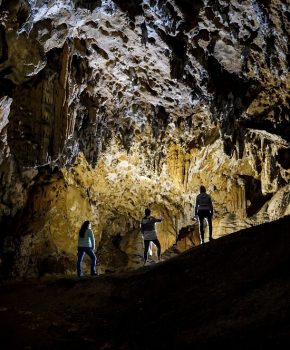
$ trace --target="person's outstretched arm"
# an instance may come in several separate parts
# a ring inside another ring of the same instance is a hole
[[[159,218],[155,218],[154,216],[153,220],[154,218],[154,222],[162,222],[163,219],[161,213]]]

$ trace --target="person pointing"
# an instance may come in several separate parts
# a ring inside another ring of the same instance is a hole
[[[159,262],[161,258],[161,246],[156,234],[155,223],[163,222],[162,221],[162,217],[160,214],[160,218],[156,218],[153,216],[151,216],[151,210],[147,208],[146,210],[145,208],[145,215],[142,220],[141,223],[140,227],[144,242],[144,264],[146,264],[148,257],[148,252],[151,241],[157,248],[157,255]]]

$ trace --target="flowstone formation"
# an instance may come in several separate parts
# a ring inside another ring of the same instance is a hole
[[[201,184],[205,185],[214,202],[214,238],[220,237],[242,228],[278,218],[290,213],[290,187],[289,61],[290,11],[288,1],[246,0],[242,1],[202,0],[189,2],[184,0],[131,0],[127,1],[111,0],[82,1],[78,0],[1,0],[0,8],[0,211],[2,271],[13,275],[30,276],[52,273],[74,273],[78,229],[84,220],[91,220],[96,239],[100,273],[136,268],[142,265],[142,241],[139,226],[145,207],[150,206],[154,215],[162,215],[164,219],[157,227],[163,251],[168,257],[199,243],[196,224],[191,220],[195,197]]]

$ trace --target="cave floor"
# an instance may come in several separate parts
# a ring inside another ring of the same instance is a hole
[[[290,346],[290,216],[280,220],[241,231],[194,248],[169,260],[130,272],[78,279],[73,276],[44,277],[39,279],[16,281],[2,281],[0,285],[0,343],[1,349],[120,349],[143,350],[148,349],[206,349],[220,347],[231,349],[283,349]]]

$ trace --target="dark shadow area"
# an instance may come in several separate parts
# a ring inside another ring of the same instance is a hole
[[[125,0],[127,1],[121,0],[114,0],[114,1],[120,9],[124,12],[126,12],[131,20],[134,20],[137,15],[139,15],[143,14],[142,3],[144,2],[141,0]]]
[[[18,2],[20,3],[19,8],[17,14],[17,21],[19,25],[19,29],[21,29],[31,15],[31,9],[29,1],[26,0]]]
[[[2,281],[0,292],[0,332],[1,349],[5,350],[29,348],[47,350],[71,349],[76,350],[84,347],[89,350],[104,349],[125,350],[169,350],[202,350],[220,348],[229,350],[262,349],[286,349],[290,344],[290,237],[289,232],[290,216],[279,220],[243,230],[191,249],[169,260],[126,273],[103,275],[96,278],[54,277],[22,281]]]
[[[120,233],[118,233],[115,235],[111,236],[108,231],[103,234],[97,250],[97,254],[98,260],[102,262],[105,267],[105,273],[113,273],[119,271],[119,270],[116,266],[123,270],[127,266],[128,262],[128,257],[126,253],[122,249],[122,237]],[[105,254],[110,250],[110,255]],[[106,261],[104,260],[106,255]]]
[[[8,46],[6,40],[5,29],[3,25],[0,25],[0,64],[4,62],[8,59]]]
[[[197,23],[197,19],[200,9],[204,6],[204,2],[201,0],[194,0],[196,1],[188,0],[176,0],[175,2],[176,4],[182,12],[184,17],[186,21],[186,30],[190,30],[190,29],[195,27]]]
[[[158,138],[166,128],[170,120],[170,117],[168,113],[162,105],[157,105],[155,108],[154,112],[151,119],[151,123],[152,127],[153,135],[155,138]]]
[[[235,106],[240,114],[252,101],[258,94],[262,90],[261,83],[255,80],[245,78],[229,72],[222,67],[222,66],[214,56],[209,56],[207,62],[209,75],[210,79],[209,84],[209,88],[212,92],[216,91],[218,96],[225,96],[231,93],[240,99],[240,104]]]
[[[1,231],[0,240],[0,281],[11,277],[11,266],[13,266],[15,262],[15,244],[17,241],[15,235],[11,235],[10,232],[13,232],[14,225],[13,224],[14,220],[10,217],[6,216],[2,216],[0,220],[0,233]]]
[[[169,47],[171,49],[170,64],[171,69],[170,70],[171,78],[181,80],[183,76],[185,66],[187,62],[187,36],[182,33],[184,32],[180,32],[175,35],[171,35],[166,33],[161,29],[156,26],[155,29],[162,39]]]
[[[286,107],[281,106],[285,109],[285,115],[281,114],[281,110],[276,110],[275,116],[274,118],[277,123],[273,123],[273,120],[266,120],[267,116],[271,110],[265,110],[262,115],[253,116],[251,120],[246,120],[241,123],[246,128],[252,129],[263,130],[275,135],[281,136],[286,141],[290,142],[290,125],[288,121],[284,116],[286,116]]]
[[[247,207],[246,212],[247,210],[247,216],[251,217],[252,216],[256,214],[262,208],[264,204],[272,198],[273,194],[269,194],[263,195],[261,188],[261,181],[258,180],[250,176],[242,175],[239,176],[245,181],[246,201],[250,201],[251,204]]]
[[[214,118],[218,120],[224,145],[224,152],[231,157],[235,152],[240,159],[243,155],[244,145],[244,139],[245,129],[240,119],[240,117],[250,104],[256,97],[262,88],[260,82],[251,79],[247,79],[236,74],[226,71],[214,56],[209,56],[207,63],[207,67],[209,74],[209,90],[215,95],[214,100],[211,106],[211,110]],[[239,144],[238,149],[236,149],[236,144]]]
[[[11,68],[7,68],[0,73],[0,98],[4,96],[13,97],[14,89],[15,91],[15,86],[11,80],[5,78],[5,75],[10,73],[11,72]]]
[[[97,8],[101,6],[102,4],[102,0],[73,0],[74,3],[76,8],[84,8],[89,10],[92,11]]]
[[[35,179],[35,182],[28,193],[25,207],[17,212],[14,216],[2,216],[0,222],[0,257],[2,257],[2,263],[0,266],[0,278],[12,278],[19,272],[17,266],[17,260],[24,252],[20,253],[20,247],[28,235],[35,235],[31,227],[37,231],[42,229],[43,222],[36,213],[37,197],[45,192],[46,187],[50,185],[54,182],[61,181],[64,177],[57,167],[53,169],[49,166],[38,167],[38,174]],[[58,272],[63,274],[70,264],[66,255],[59,251],[56,255],[56,248],[46,242],[42,242],[40,246],[45,247],[43,254],[27,256],[29,266],[32,268],[37,276],[41,276],[47,273],[53,273]],[[49,204],[46,203],[43,208],[44,212]],[[37,227],[33,224],[38,220]],[[25,275],[23,271],[20,272]]]
[[[278,152],[278,162],[284,169],[289,170],[290,168],[290,148],[287,148],[283,149],[279,149]]]

